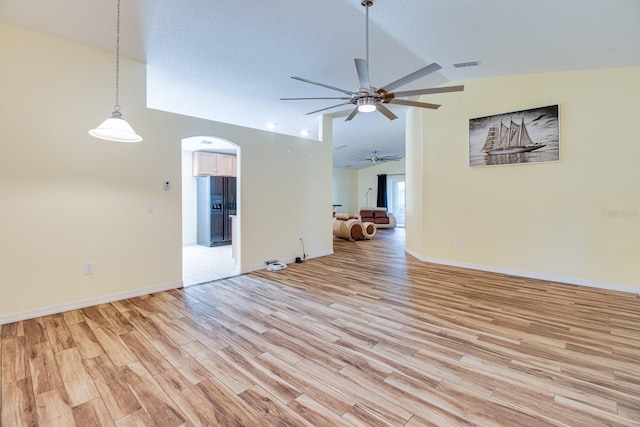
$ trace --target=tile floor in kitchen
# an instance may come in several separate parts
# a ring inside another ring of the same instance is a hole
[[[197,245],[185,245],[183,248],[183,281],[184,287],[238,275],[241,272],[232,257],[232,245],[212,247],[208,247]]]

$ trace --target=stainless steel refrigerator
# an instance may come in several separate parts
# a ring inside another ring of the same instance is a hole
[[[230,215],[236,215],[236,177],[197,177],[197,244],[205,246],[213,246],[230,245],[232,241],[232,228]]]

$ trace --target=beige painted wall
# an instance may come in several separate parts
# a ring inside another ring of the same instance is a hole
[[[357,199],[358,201],[358,172],[356,169],[340,168],[334,168],[332,173],[333,179],[333,203],[343,205],[335,208],[335,212],[340,213],[356,213],[358,209]]]
[[[637,292],[640,287],[640,269],[636,266],[640,256],[640,169],[638,165],[640,146],[635,125],[640,117],[640,68],[614,69],[519,76],[463,82],[466,90],[462,93],[429,97],[429,101],[444,104],[438,111],[413,112],[409,122],[407,156],[415,159],[407,166],[410,194],[418,199],[408,205],[407,249],[425,260],[490,268],[589,285],[609,287]],[[556,103],[560,105],[560,162],[469,168],[468,163],[468,119]],[[455,239],[462,240],[459,248],[454,245]]]
[[[138,144],[121,144],[94,139],[86,133],[112,113],[114,54],[0,24],[0,55],[4,60],[0,72],[0,91],[4,101],[0,105],[0,239],[1,245],[0,264],[0,323],[49,312],[181,285],[181,138],[197,135],[215,135],[233,142],[242,148],[240,168],[241,249],[239,261],[244,271],[263,267],[266,259],[289,260],[300,254],[299,234],[305,236],[305,250],[314,257],[332,252],[331,221],[331,141],[318,142],[167,113],[145,108],[145,65],[121,57],[120,102],[124,116],[145,140]],[[83,275],[83,264],[94,262],[95,274]],[[165,180],[172,182],[172,191],[162,189]],[[145,212],[149,201],[155,205],[154,213]]]
[[[357,215],[360,209],[366,206],[366,193],[368,188],[372,188],[368,199],[371,206],[376,205],[377,193],[377,174],[405,174],[405,159],[392,162],[385,162],[368,167],[359,169],[337,168],[333,168],[333,196],[334,202],[344,205],[335,209],[336,212],[348,213]]]
[[[358,211],[362,207],[375,207],[377,200],[377,175],[382,174],[405,174],[405,158],[398,161],[385,162],[364,168],[358,169]],[[368,197],[369,206],[367,206],[367,199],[365,195],[369,188],[373,188]]]
[[[405,226],[407,231],[405,235],[405,248],[412,253],[420,256],[424,251],[424,213],[423,208],[426,198],[424,194],[425,183],[423,179],[424,143],[423,121],[424,111],[418,108],[412,108],[407,112],[406,121],[405,165],[406,171],[405,200]]]

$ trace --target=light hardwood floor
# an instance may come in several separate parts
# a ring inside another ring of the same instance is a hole
[[[421,263],[403,252],[401,231],[380,231],[373,241],[335,241],[335,255],[314,259],[279,272],[264,271],[211,283],[1,326],[1,426],[139,426],[218,425],[241,426],[470,426],[565,426],[640,425],[640,304],[638,296]]]

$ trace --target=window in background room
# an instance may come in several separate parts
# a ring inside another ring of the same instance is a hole
[[[396,218],[396,227],[405,227],[405,178],[403,174],[402,176],[388,176],[387,180],[388,194],[388,211],[394,214]]]

